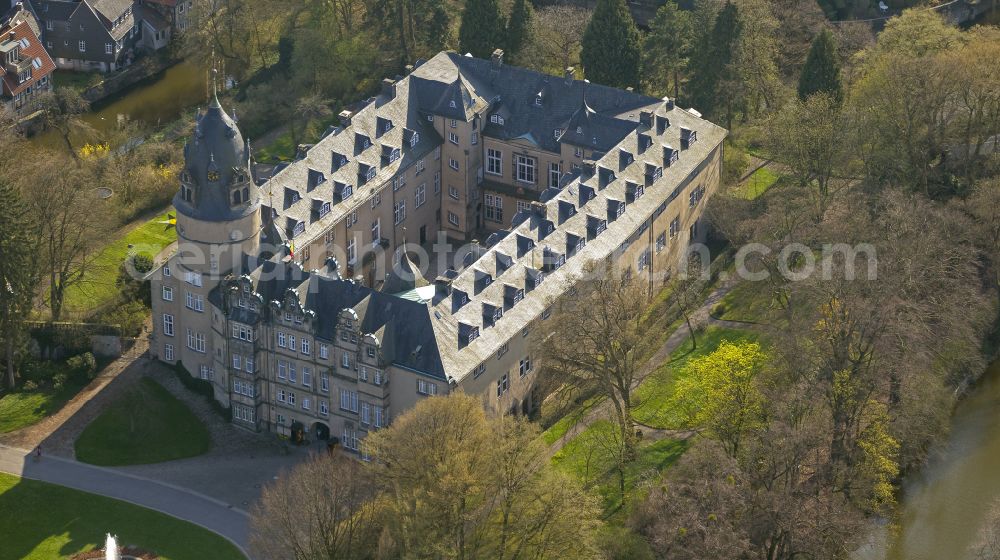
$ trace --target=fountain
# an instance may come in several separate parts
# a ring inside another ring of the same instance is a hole
[[[120,553],[117,542],[117,537],[108,533],[106,534],[105,553],[105,560],[121,560]]]

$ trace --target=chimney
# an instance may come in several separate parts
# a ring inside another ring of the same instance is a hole
[[[349,109],[345,109],[339,113],[338,117],[343,127],[346,128],[350,126],[353,114]]]
[[[668,97],[664,97],[663,99],[665,107],[666,110],[669,111],[674,109],[674,101]]]
[[[565,78],[567,85],[571,85],[575,78],[575,67],[570,66],[565,69]]]
[[[491,70],[495,72],[500,70],[503,60],[504,51],[501,49],[495,49],[491,56]]]
[[[531,212],[543,218],[547,216],[547,206],[545,203],[534,201],[530,203]]]
[[[390,100],[395,97],[395,89],[396,91],[395,81],[389,78],[384,78],[381,83],[381,92],[383,96]]]
[[[412,73],[414,69],[414,66],[411,64],[409,64],[405,66],[405,74],[408,75]]]

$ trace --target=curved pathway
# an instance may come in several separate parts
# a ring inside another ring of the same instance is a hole
[[[22,477],[60,485],[129,502],[196,524],[220,535],[234,544],[249,558],[247,551],[249,536],[249,516],[245,511],[234,508],[221,501],[175,486],[114,470],[93,466],[54,456],[45,456],[37,462],[29,458],[26,450],[0,445],[0,471]]]

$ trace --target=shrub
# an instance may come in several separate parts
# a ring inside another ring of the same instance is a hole
[[[97,370],[97,362],[95,357],[90,351],[82,354],[72,357],[67,360],[67,366],[73,375],[83,379],[91,380],[95,377]]]
[[[214,390],[211,382],[196,378],[190,375],[179,360],[173,368],[175,374],[184,386],[188,389],[205,397],[210,405],[224,420],[231,421],[231,411],[230,407],[224,406],[214,399]]]
[[[54,374],[52,378],[52,385],[54,389],[59,390],[64,388],[69,378],[69,374],[65,371],[61,371]]]
[[[132,300],[108,310],[99,315],[98,322],[113,325],[120,325],[122,336],[130,337],[134,337],[140,334],[149,311],[142,301]]]

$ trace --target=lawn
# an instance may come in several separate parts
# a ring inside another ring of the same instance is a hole
[[[610,421],[600,420],[595,422],[568,443],[552,457],[553,464],[576,477],[586,485],[593,487],[601,498],[606,515],[612,515],[621,509],[621,497],[618,485],[618,476],[614,468],[613,455],[605,451],[609,441],[613,441],[614,426]],[[686,442],[672,439],[664,439],[655,441],[640,441],[637,459],[626,467],[625,484],[627,497],[630,502],[644,481],[658,478],[660,473],[676,461],[687,448]]]
[[[713,317],[720,319],[756,323],[770,323],[770,316],[776,305],[770,284],[765,281],[757,282],[747,280],[736,285],[725,295],[712,311]]]
[[[755,199],[760,196],[777,183],[781,176],[766,166],[758,169],[743,183],[738,187],[736,192],[737,196],[751,200]]]
[[[682,375],[685,365],[694,358],[705,356],[716,350],[723,340],[734,341],[756,341],[759,335],[754,331],[712,327],[700,331],[696,331],[697,347],[693,348],[689,340],[671,354],[669,359],[645,379],[633,393],[633,402],[638,403],[633,413],[633,418],[639,423],[656,428],[675,429],[680,428],[680,420],[667,405],[672,395],[678,375]]]
[[[559,440],[589,412],[593,406],[603,400],[602,397],[596,396],[588,399],[582,403],[575,406],[564,415],[556,422],[542,433],[542,438],[545,444],[550,446]]]
[[[118,534],[120,544],[132,545],[157,553],[163,560],[192,560],[206,558],[217,560],[246,560],[236,547],[222,537],[187,522],[128,503],[59,486],[0,473],[0,560],[49,560],[64,558],[103,546],[106,532]]]
[[[0,399],[0,434],[10,432],[30,426],[57,412],[84,387],[86,383],[76,382],[70,379],[61,389],[43,388],[32,391],[19,391],[3,395]]]
[[[106,466],[115,466],[154,463],[196,456],[204,453],[210,448],[210,437],[205,426],[187,407],[156,382],[144,377],[137,385],[120,396],[86,427],[75,443],[76,458],[83,462]]]
[[[83,72],[68,70],[56,70],[53,74],[53,86],[60,88],[65,87],[82,91],[101,82],[103,78],[102,74],[97,72]]]
[[[67,289],[64,303],[66,310],[84,313],[98,309],[113,302],[118,294],[116,283],[121,265],[131,253],[146,253],[153,257],[176,239],[176,232],[172,229],[168,229],[162,222],[166,220],[166,213],[153,219],[132,230],[122,237],[105,246],[96,257],[81,280]]]

